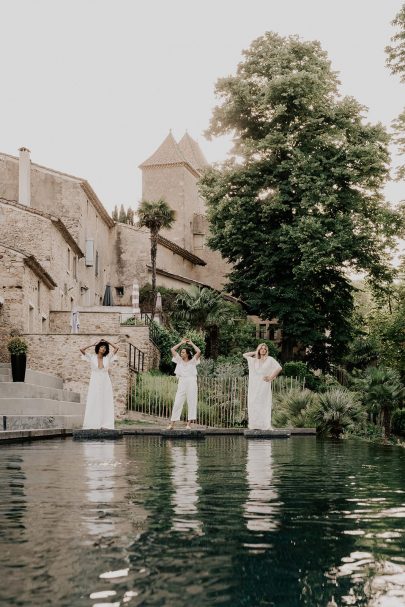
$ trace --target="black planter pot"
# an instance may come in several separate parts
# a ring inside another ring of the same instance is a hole
[[[12,376],[13,382],[25,382],[26,362],[26,354],[15,354],[11,356],[11,362]]]

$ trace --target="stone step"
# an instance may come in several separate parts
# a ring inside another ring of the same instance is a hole
[[[2,423],[0,427],[0,438],[2,431],[30,430],[37,429],[61,428],[70,429],[82,429],[83,417],[80,415],[65,415],[45,416],[13,415],[8,415],[6,416],[2,416]]]
[[[85,405],[77,402],[66,401],[43,398],[0,398],[0,415],[26,415],[43,416],[66,415],[84,415]]]
[[[25,383],[41,386],[59,389],[63,389],[63,381],[61,378],[54,375],[32,370],[32,369],[27,368],[25,378]],[[0,367],[0,382],[8,381],[6,382],[12,381],[11,368],[11,364],[1,363],[5,366]]]
[[[78,393],[51,387],[35,385],[24,382],[12,382],[3,382],[0,388],[0,400],[6,398],[44,398],[74,402],[80,402],[80,394]]]

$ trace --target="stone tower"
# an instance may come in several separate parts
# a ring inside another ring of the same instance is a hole
[[[142,194],[144,200],[156,200],[163,197],[171,208],[175,210],[176,216],[175,224],[171,230],[161,234],[192,253],[195,247],[194,236],[194,227],[196,223],[196,218],[205,214],[204,203],[199,195],[197,184],[203,168],[209,166],[197,142],[186,133],[178,144],[170,132],[158,149],[144,162],[140,166],[142,173]]]

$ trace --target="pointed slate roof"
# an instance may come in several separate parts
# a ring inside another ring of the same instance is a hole
[[[149,167],[153,167],[166,165],[182,165],[186,166],[198,177],[201,172],[208,164],[197,142],[187,133],[183,137],[178,144],[170,132],[158,149],[146,160],[140,166],[141,169]]]
[[[196,141],[186,132],[185,134],[179,142],[178,146],[187,162],[195,169],[199,172],[208,166],[208,163],[200,147]]]
[[[171,132],[170,132],[158,149],[146,160],[140,165],[140,168],[161,165],[180,164],[185,162],[185,160]]]

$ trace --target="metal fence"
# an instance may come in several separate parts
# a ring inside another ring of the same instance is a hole
[[[247,426],[247,399],[248,377],[206,377],[198,376],[198,394],[197,423],[205,426],[226,428]],[[135,411],[143,414],[166,419],[170,418],[177,387],[177,378],[172,376],[158,376],[147,373],[141,374],[130,373],[127,407],[129,411]],[[296,388],[304,388],[304,381],[293,378],[278,377],[272,384],[273,393],[281,392]],[[183,419],[186,419],[186,406],[183,411]]]

